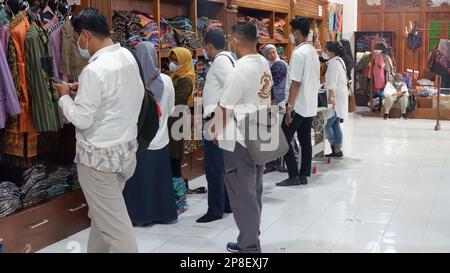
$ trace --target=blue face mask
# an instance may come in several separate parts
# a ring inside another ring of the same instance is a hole
[[[86,59],[90,59],[91,57],[91,55],[88,49],[82,49],[81,48],[79,43],[81,38],[81,35],[85,34],[84,33],[84,31],[80,36],[77,42],[78,49],[81,57],[85,58]],[[86,46],[88,48],[88,43],[87,41]]]

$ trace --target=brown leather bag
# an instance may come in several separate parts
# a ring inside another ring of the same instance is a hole
[[[356,100],[353,87],[353,84],[350,84],[349,93],[349,108],[348,112],[351,113],[357,112],[356,111]]]

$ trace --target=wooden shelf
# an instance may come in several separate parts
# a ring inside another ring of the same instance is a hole
[[[170,51],[172,50],[158,50],[160,58],[169,58],[170,54]]]

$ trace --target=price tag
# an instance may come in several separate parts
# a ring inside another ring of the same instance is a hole
[[[319,5],[318,8],[318,14],[321,18],[323,15],[323,6]]]

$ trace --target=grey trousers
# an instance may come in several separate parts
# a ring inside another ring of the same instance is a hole
[[[262,207],[263,177],[264,166],[258,166],[250,159],[246,149],[241,145],[237,143],[236,148],[234,152],[224,151],[225,178],[225,182],[229,196],[230,204],[234,214],[234,218],[240,233],[237,240],[238,245],[242,252],[261,252],[261,248],[259,239],[261,216]]]
[[[133,175],[136,167],[136,157],[122,173],[106,173],[98,171],[80,164],[77,165],[79,181],[89,207],[89,216],[91,220],[91,227],[88,244],[88,253],[137,253],[138,251],[136,236],[129,216],[127,210],[122,192],[125,186],[126,181]]]

